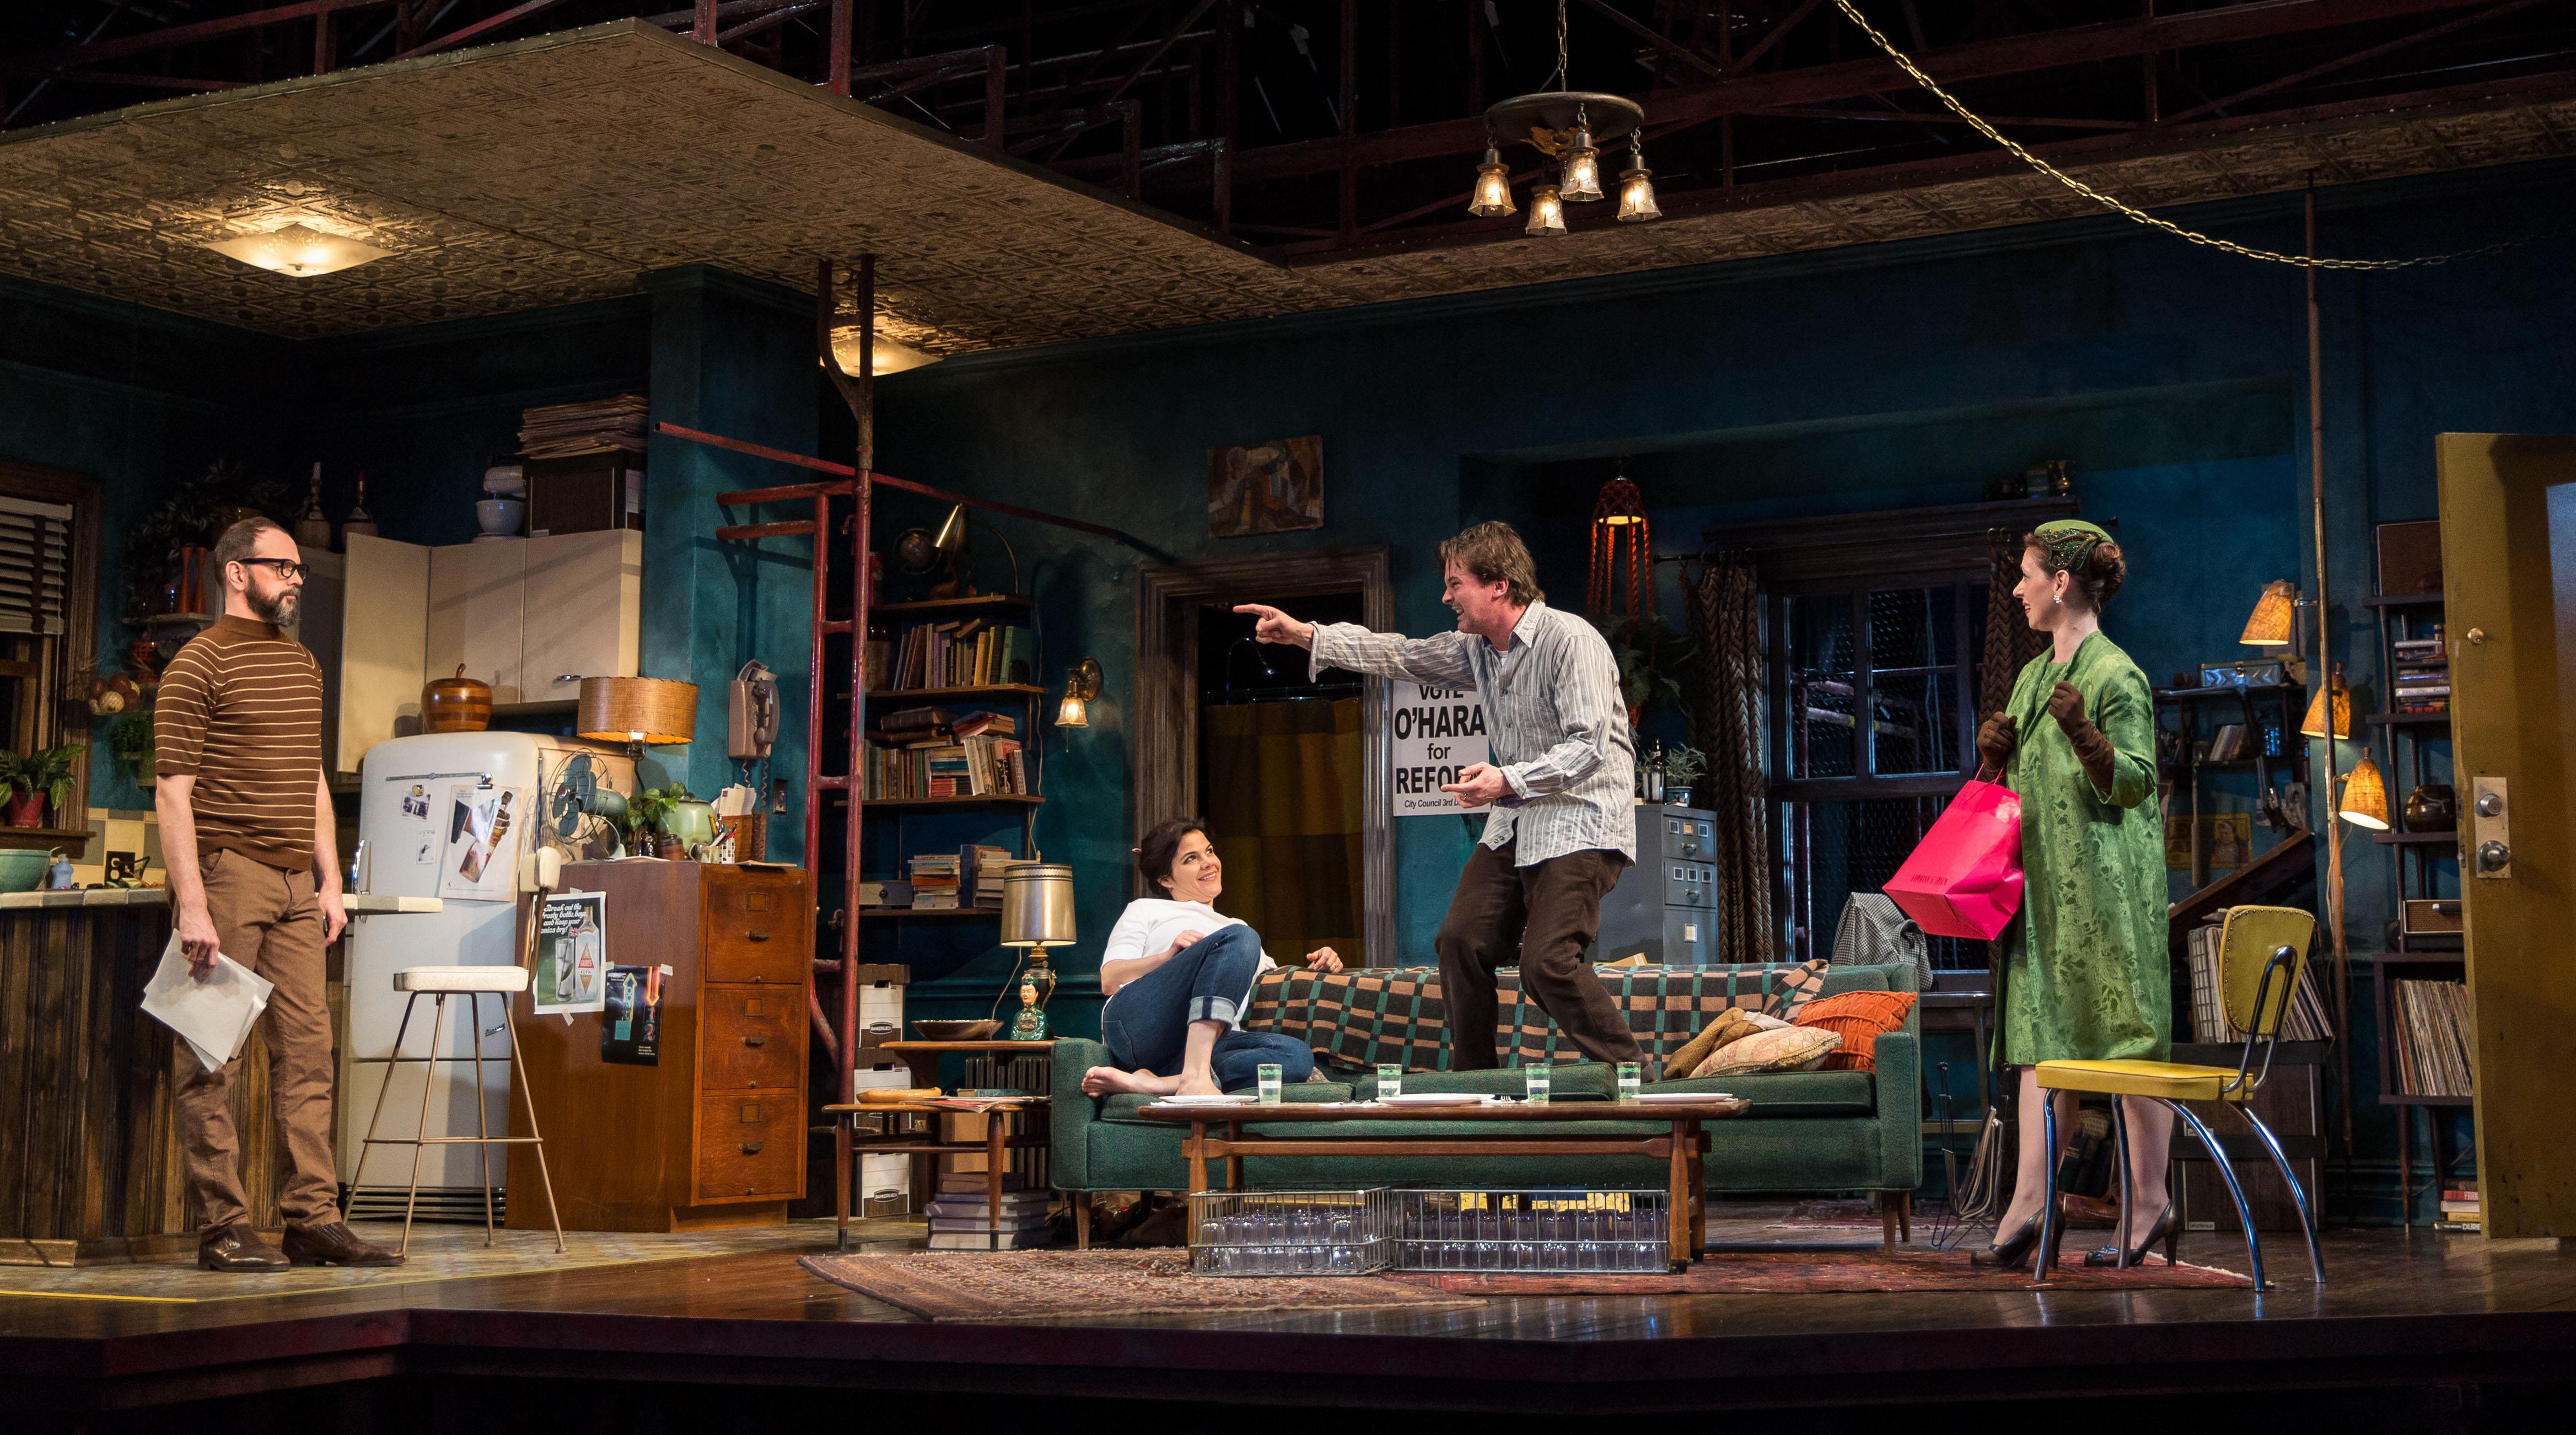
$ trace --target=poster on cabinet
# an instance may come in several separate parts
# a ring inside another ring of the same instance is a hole
[[[537,962],[532,989],[536,1015],[603,1011],[607,1008],[610,979],[605,936],[605,893],[565,892],[546,895],[538,917]],[[653,1024],[658,1029],[658,989],[653,1004]]]

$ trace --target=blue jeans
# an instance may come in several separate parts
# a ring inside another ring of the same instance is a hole
[[[1182,1068],[1189,1026],[1195,1021],[1234,1021],[1248,998],[1261,958],[1259,935],[1248,925],[1234,924],[1198,940],[1155,969],[1121,987],[1102,1009],[1102,1038],[1114,1062],[1126,1069],[1173,1075]],[[1279,1063],[1285,1082],[1303,1082],[1313,1069],[1313,1051],[1284,1034],[1230,1030],[1219,1035],[1212,1058],[1213,1077],[1220,1091],[1254,1086],[1260,1064]]]

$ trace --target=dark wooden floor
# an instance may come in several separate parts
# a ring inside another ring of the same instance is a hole
[[[485,1429],[458,1391],[512,1389],[522,1412],[588,1390],[564,1428],[657,1429],[697,1391],[723,1408],[757,1388],[763,1409],[853,1387],[964,1414],[979,1404],[1043,1396],[1068,1409],[1160,1402],[1591,1413],[1802,1405],[1853,1412],[1891,1403],[2172,1399],[2247,1411],[2296,1391],[2306,1412],[2340,1391],[2353,1428],[2456,1427],[2545,1391],[2556,1410],[2576,1372],[2576,1252],[2557,1242],[2487,1242],[2412,1231],[2330,1232],[2327,1285],[2316,1288],[2286,1240],[2270,1248],[2282,1273],[2272,1291],[1828,1294],[1510,1298],[1469,1309],[1124,1317],[989,1327],[935,1325],[807,1276],[785,1251],[194,1304],[0,1298],[0,1408],[92,1430],[166,1421],[174,1404],[205,1412],[336,1389],[334,1427]],[[2243,1249],[2206,1234],[2186,1244],[2184,1259],[2236,1265]],[[243,1429],[279,1423],[265,1406]]]

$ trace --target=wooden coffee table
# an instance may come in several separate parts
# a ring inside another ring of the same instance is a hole
[[[1707,1145],[1701,1122],[1741,1115],[1751,1103],[1732,1097],[1690,1102],[1563,1101],[1537,1105],[1520,1102],[1434,1107],[1383,1106],[1375,1103],[1295,1103],[1216,1106],[1147,1104],[1139,1116],[1189,1125],[1183,1148],[1193,1194],[1209,1190],[1205,1162],[1223,1159],[1225,1190],[1240,1189],[1245,1155],[1359,1156],[1634,1155],[1666,1162],[1670,1211],[1687,1213],[1687,1219],[1669,1221],[1670,1258],[1677,1271],[1706,1250],[1702,1157]],[[1475,1135],[1335,1134],[1327,1129],[1314,1136],[1246,1135],[1247,1124],[1328,1126],[1357,1121],[1401,1123],[1464,1122],[1499,1126],[1618,1122],[1658,1128],[1631,1135],[1514,1130]]]

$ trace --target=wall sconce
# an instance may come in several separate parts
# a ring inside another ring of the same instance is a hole
[[[209,243],[203,246],[252,266],[296,277],[314,277],[361,265],[386,256],[390,251],[338,234],[315,229],[297,222],[270,230]]]
[[[1102,684],[1102,671],[1096,659],[1085,657],[1069,671],[1064,694],[1054,726],[1078,728],[1088,727],[1087,704],[1098,697]]]

